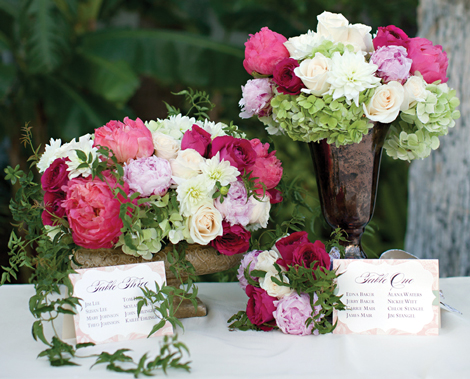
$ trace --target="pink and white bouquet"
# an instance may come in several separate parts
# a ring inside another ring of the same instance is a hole
[[[328,255],[324,244],[320,241],[310,242],[306,232],[296,232],[278,240],[270,250],[257,250],[248,252],[241,262],[237,275],[241,287],[246,293],[249,298],[245,312],[240,312],[228,321],[234,322],[231,327],[243,330],[252,329],[268,331],[278,327],[285,334],[306,335],[331,332],[334,327],[330,322],[330,318],[333,308],[345,309],[338,296],[334,295],[336,272],[330,271],[332,264],[332,260],[340,258],[338,249],[334,247]]]
[[[442,47],[420,37],[410,38],[400,29],[395,26],[380,27],[374,38],[371,33],[371,27],[361,24],[351,24],[343,15],[325,12],[318,16],[317,32],[309,31],[305,34],[287,39],[283,36],[264,27],[246,41],[244,66],[247,72],[255,77],[242,86],[243,97],[240,101],[242,118],[258,117],[265,125],[269,134],[286,134],[294,140],[314,142],[327,138],[327,142],[342,145],[360,142],[362,138],[376,122],[391,124],[390,132],[384,146],[390,156],[404,160],[427,157],[431,151],[438,148],[440,136],[446,135],[460,115],[456,108],[460,102],[447,84],[448,58]]]
[[[111,121],[95,130],[93,135],[88,134],[64,144],[59,140],[51,139],[38,163],[44,195],[43,223],[52,238],[58,233],[62,236],[71,235],[75,244],[88,249],[121,247],[125,253],[149,259],[168,242],[175,244],[181,241],[212,246],[222,254],[233,255],[248,251],[251,231],[268,226],[271,204],[282,201],[281,193],[276,189],[283,172],[282,166],[274,151],[269,151],[269,144],[256,139],[248,140],[232,125],[199,120],[178,114],[166,119],[146,122],[126,118],[122,121]]]

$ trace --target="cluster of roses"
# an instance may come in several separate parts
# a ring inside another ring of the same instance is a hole
[[[282,176],[281,162],[275,157],[275,151],[269,152],[269,144],[263,144],[257,139],[247,140],[239,133],[226,125],[177,115],[164,120],[144,122],[127,118],[122,121],[110,121],[106,125],[96,129],[94,135],[86,135],[67,143],[51,139],[37,165],[41,176],[45,208],[42,214],[43,223],[51,234],[59,230],[70,231],[76,245],[92,249],[122,246],[124,252],[150,259],[168,240],[175,244],[182,240],[203,245],[210,244],[223,254],[231,255],[246,252],[249,248],[250,231],[267,226],[271,204],[282,201],[281,192],[275,189]],[[130,235],[137,250],[132,249],[124,243],[122,214],[122,204],[139,204],[139,218],[155,217],[152,227],[139,227]],[[102,172],[102,179],[91,176],[97,160],[108,164],[109,168]],[[112,161],[116,159],[122,168],[122,177],[110,173],[119,171]],[[107,157],[102,154],[100,148],[110,149]],[[247,190],[245,183],[251,183],[252,188]]]
[[[392,25],[379,28],[376,37],[372,40],[371,27],[361,24],[350,24],[343,15],[325,12],[318,16],[317,32],[309,31],[305,34],[289,39],[264,27],[246,42],[244,66],[247,72],[255,77],[242,88],[243,96],[240,102],[242,110],[239,117],[248,118],[256,115],[267,127],[268,134],[288,133],[292,138],[306,142],[316,142],[319,135],[306,132],[300,136],[293,133],[273,113],[271,100],[280,95],[307,97],[313,95],[324,100],[328,97],[361,108],[355,116],[359,119],[364,115],[368,120],[384,123],[391,123],[396,120],[401,112],[405,114],[404,120],[409,124],[416,124],[414,131],[424,128],[434,136],[444,134],[458,116],[454,111],[453,117],[441,112],[443,107],[453,112],[458,104],[458,99],[447,102],[440,98],[440,92],[448,93],[446,72],[448,65],[447,55],[441,47],[424,38],[410,38],[400,29]],[[305,106],[305,114],[314,117],[316,110],[325,106],[324,102],[317,102],[314,107],[311,100]],[[288,105],[285,111],[301,114],[302,101]],[[314,122],[321,125],[325,123],[335,129],[337,121],[322,121],[320,116]],[[326,115],[331,115],[340,109],[335,101]],[[429,121],[429,113],[440,113],[435,120]],[[441,83],[437,90],[429,85]],[[421,103],[423,110],[415,107]],[[433,139],[433,149],[438,141]],[[424,105],[430,108],[430,112],[426,111]],[[325,138],[325,134],[320,134],[321,138]]]
[[[307,326],[307,320],[321,313],[321,306],[312,306],[318,299],[315,293],[311,295],[304,293],[298,293],[291,287],[277,284],[272,278],[276,278],[280,282],[289,283],[288,274],[290,270],[297,270],[299,266],[316,269],[330,270],[332,259],[339,258],[339,252],[335,250],[330,255],[326,252],[324,244],[320,241],[309,242],[307,232],[296,232],[277,241],[271,250],[265,251],[256,250],[247,253],[241,262],[237,275],[240,285],[249,298],[246,310],[246,314],[251,323],[266,331],[271,331],[275,325],[284,333],[299,335],[320,334],[315,328],[313,322]],[[255,277],[250,275],[253,271],[261,271],[267,273],[262,277]],[[245,275],[249,275],[251,285]],[[257,285],[253,285],[256,281]]]

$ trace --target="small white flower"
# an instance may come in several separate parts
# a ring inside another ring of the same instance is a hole
[[[339,52],[335,52],[332,57],[331,68],[327,81],[331,86],[328,93],[333,95],[334,100],[338,99],[344,96],[349,104],[352,100],[359,107],[359,96],[361,92],[369,88],[373,88],[379,85],[381,79],[374,76],[378,66],[374,64],[366,62],[361,52],[353,53],[346,50],[342,56]]]
[[[174,178],[178,186],[176,190],[177,194],[177,199],[180,204],[180,212],[183,216],[187,217],[193,214],[198,208],[204,204],[212,204],[212,200],[213,188],[207,185],[207,180],[202,174],[186,180]]]
[[[253,206],[253,208],[247,229],[251,231],[257,230],[261,228],[266,228],[269,221],[269,217],[271,206],[270,200],[268,196],[266,196],[260,201],[251,196],[249,199]]]
[[[153,133],[157,131],[170,136],[178,140],[180,140],[185,132],[190,129],[191,129],[194,124],[196,124],[196,119],[185,116],[179,114],[175,116],[171,116],[167,119],[154,121],[153,120],[145,123],[148,129]]]
[[[240,174],[240,172],[234,167],[230,165],[230,162],[224,160],[220,162],[219,151],[215,156],[210,159],[206,159],[205,161],[201,163],[200,167],[202,174],[206,179],[210,183],[214,186],[217,181],[223,186],[226,186],[230,183],[235,181]]]
[[[55,159],[59,158],[62,151],[61,148],[61,139],[54,140],[52,137],[49,144],[45,146],[45,150],[40,159],[37,166],[39,173],[43,173],[54,161]]]
[[[220,136],[225,136],[226,134],[223,129],[227,127],[227,125],[223,123],[219,122],[218,123],[212,122],[206,119],[205,118],[204,122],[200,121],[197,121],[196,124],[211,135],[211,139],[213,139]]]
[[[66,144],[62,147],[64,150],[64,154],[71,160],[67,162],[69,174],[68,175],[69,179],[72,179],[81,175],[85,177],[91,174],[91,166],[93,162],[97,156],[97,148],[93,147],[93,142],[92,135],[88,134],[80,137],[77,143],[74,138],[70,143]],[[82,151],[87,156],[87,161],[85,162],[80,159],[77,154],[77,150]],[[77,167],[83,163],[89,163],[88,167],[79,168]],[[88,162],[88,158],[91,153],[92,158],[91,162]]]
[[[296,37],[292,37],[283,44],[288,50],[290,54],[290,57],[297,60],[301,60],[310,55],[315,47],[320,45],[325,39],[324,37],[310,30],[306,33]]]

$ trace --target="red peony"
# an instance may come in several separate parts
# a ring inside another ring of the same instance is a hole
[[[199,125],[194,124],[191,129],[186,131],[181,141],[181,151],[190,148],[196,150],[201,156],[206,157],[208,155],[211,142],[211,135],[206,131],[198,126]]]
[[[243,65],[247,72],[251,75],[255,73],[269,76],[273,74],[274,68],[281,60],[289,57],[289,53],[284,44],[287,40],[285,37],[278,33],[271,31],[268,27],[263,27],[260,32],[250,36],[248,40],[245,44],[245,57]]]
[[[247,316],[251,323],[257,326],[264,331],[268,331],[272,330],[275,323],[273,313],[276,309],[274,302],[277,298],[269,296],[266,291],[260,288],[249,285],[246,288],[246,293],[249,298],[247,305],[246,312]],[[270,324],[268,325],[261,325],[263,324]]]
[[[96,129],[95,134],[94,146],[101,146],[110,148],[120,163],[128,162],[130,159],[145,158],[154,154],[154,147],[151,132],[138,117],[135,121],[125,117],[124,122],[116,121],[109,121],[106,125]]]
[[[316,269],[319,267],[323,267],[329,269],[330,265],[330,257],[325,248],[324,244],[320,241],[316,240],[315,243],[310,243],[303,244],[299,246],[294,250],[292,262],[294,265],[298,265],[310,268],[312,263],[315,262],[314,269]]]
[[[278,264],[286,268],[288,265],[291,266],[293,265],[293,261],[294,251],[299,247],[305,244],[309,243],[308,236],[307,232],[302,231],[293,233],[288,236],[281,239],[282,240],[277,241],[275,245],[279,252],[282,258],[277,261]]]
[[[228,161],[232,166],[237,168],[239,172],[243,174],[245,169],[248,173],[256,160],[257,155],[255,151],[248,140],[237,138],[230,136],[223,136],[219,137],[216,137],[212,142],[209,158],[211,158],[219,152],[219,157],[221,161],[224,160]]]
[[[300,94],[302,88],[306,88],[302,81],[299,77],[295,75],[294,70],[296,67],[300,67],[298,61],[292,58],[285,58],[276,65],[274,69],[273,76],[273,80],[278,86],[278,91],[284,94],[292,95],[296,95]]]
[[[374,49],[377,50],[379,47],[393,45],[407,47],[408,42],[410,39],[404,31],[394,25],[390,25],[386,27],[379,27],[377,35],[373,40]]]
[[[73,240],[78,245],[89,249],[106,248],[111,248],[117,241],[121,233],[121,229],[123,225],[121,218],[119,217],[121,201],[127,200],[123,199],[118,200],[113,194],[113,190],[117,185],[116,180],[109,174],[105,175],[108,183],[101,181],[98,177],[92,180],[91,177],[85,178],[76,178],[69,181],[66,193],[66,199],[63,204],[72,233]],[[128,195],[128,188],[126,184],[124,190]]]
[[[442,46],[438,45],[433,46],[432,42],[424,38],[415,37],[409,40],[407,47],[408,51],[408,58],[412,59],[413,62],[410,71],[412,75],[417,71],[419,71],[427,83],[430,84],[440,79],[442,83],[446,83],[448,79],[446,75],[448,64],[447,54],[442,50]]]
[[[58,158],[47,168],[41,178],[42,188],[47,192],[57,192],[62,191],[62,186],[66,185],[68,181],[68,167],[66,162],[69,158]]]
[[[223,220],[223,235],[217,237],[209,243],[219,252],[225,255],[232,255],[244,253],[249,249],[249,241],[251,237],[251,233],[241,226],[237,224],[233,225]]]

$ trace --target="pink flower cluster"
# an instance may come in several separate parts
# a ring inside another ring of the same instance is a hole
[[[276,325],[283,332],[287,334],[303,335],[318,334],[313,323],[306,325],[307,320],[320,312],[320,307],[311,305],[317,301],[316,295],[312,293],[312,298],[307,294],[294,291],[273,293],[272,288],[268,288],[264,285],[267,281],[265,276],[264,283],[256,277],[252,277],[250,273],[254,270],[261,270],[266,272],[266,276],[275,275],[279,272],[274,267],[274,263],[280,267],[284,275],[291,270],[297,270],[299,266],[324,270],[330,270],[330,258],[322,242],[309,243],[307,232],[296,232],[277,241],[270,252],[263,252],[258,250],[247,253],[241,263],[237,276],[241,286],[245,291],[249,299],[247,304],[246,313],[251,323],[266,331],[272,330]],[[272,266],[266,267],[266,256],[272,259]],[[257,282],[257,285],[249,284],[246,273],[250,276],[251,281]]]
[[[45,208],[42,214],[43,224],[53,226],[62,225],[61,218],[67,220],[74,242],[80,246],[92,249],[113,247],[119,239],[123,225],[121,217],[122,205],[130,201],[130,197],[136,192],[141,199],[156,195],[162,197],[170,191],[176,191],[181,180],[190,180],[193,175],[202,175],[201,163],[210,162],[215,156],[226,170],[227,161],[233,168],[229,170],[232,180],[223,200],[211,198],[215,190],[215,182],[208,181],[207,186],[213,186],[208,191],[207,200],[201,202],[200,208],[209,205],[208,212],[217,213],[212,224],[207,224],[212,216],[202,216],[201,221],[192,216],[192,225],[187,216],[180,213],[191,235],[198,236],[209,233],[210,237],[195,243],[212,244],[221,254],[232,255],[248,251],[251,234],[247,229],[248,225],[266,222],[269,216],[259,210],[258,201],[248,197],[241,175],[250,174],[254,178],[256,191],[262,196],[265,190],[264,204],[273,204],[282,201],[282,195],[276,188],[282,176],[282,166],[274,151],[269,151],[269,144],[263,144],[258,139],[248,140],[227,135],[214,137],[199,124],[194,124],[184,132],[177,143],[179,152],[190,152],[188,161],[181,160],[191,175],[183,179],[176,175],[172,166],[176,158],[165,159],[156,156],[152,133],[140,119],[132,120],[125,118],[124,122],[112,121],[95,130],[94,147],[104,147],[110,150],[110,157],[114,156],[119,164],[123,164],[123,175],[121,183],[117,181],[112,160],[108,160],[109,171],[105,171],[104,180],[87,174],[69,179],[69,158],[56,158],[45,171],[41,179],[44,195]],[[144,202],[141,206],[143,211],[151,205]],[[106,160],[103,156],[98,155],[97,159]],[[56,156],[62,155],[63,148]]]

